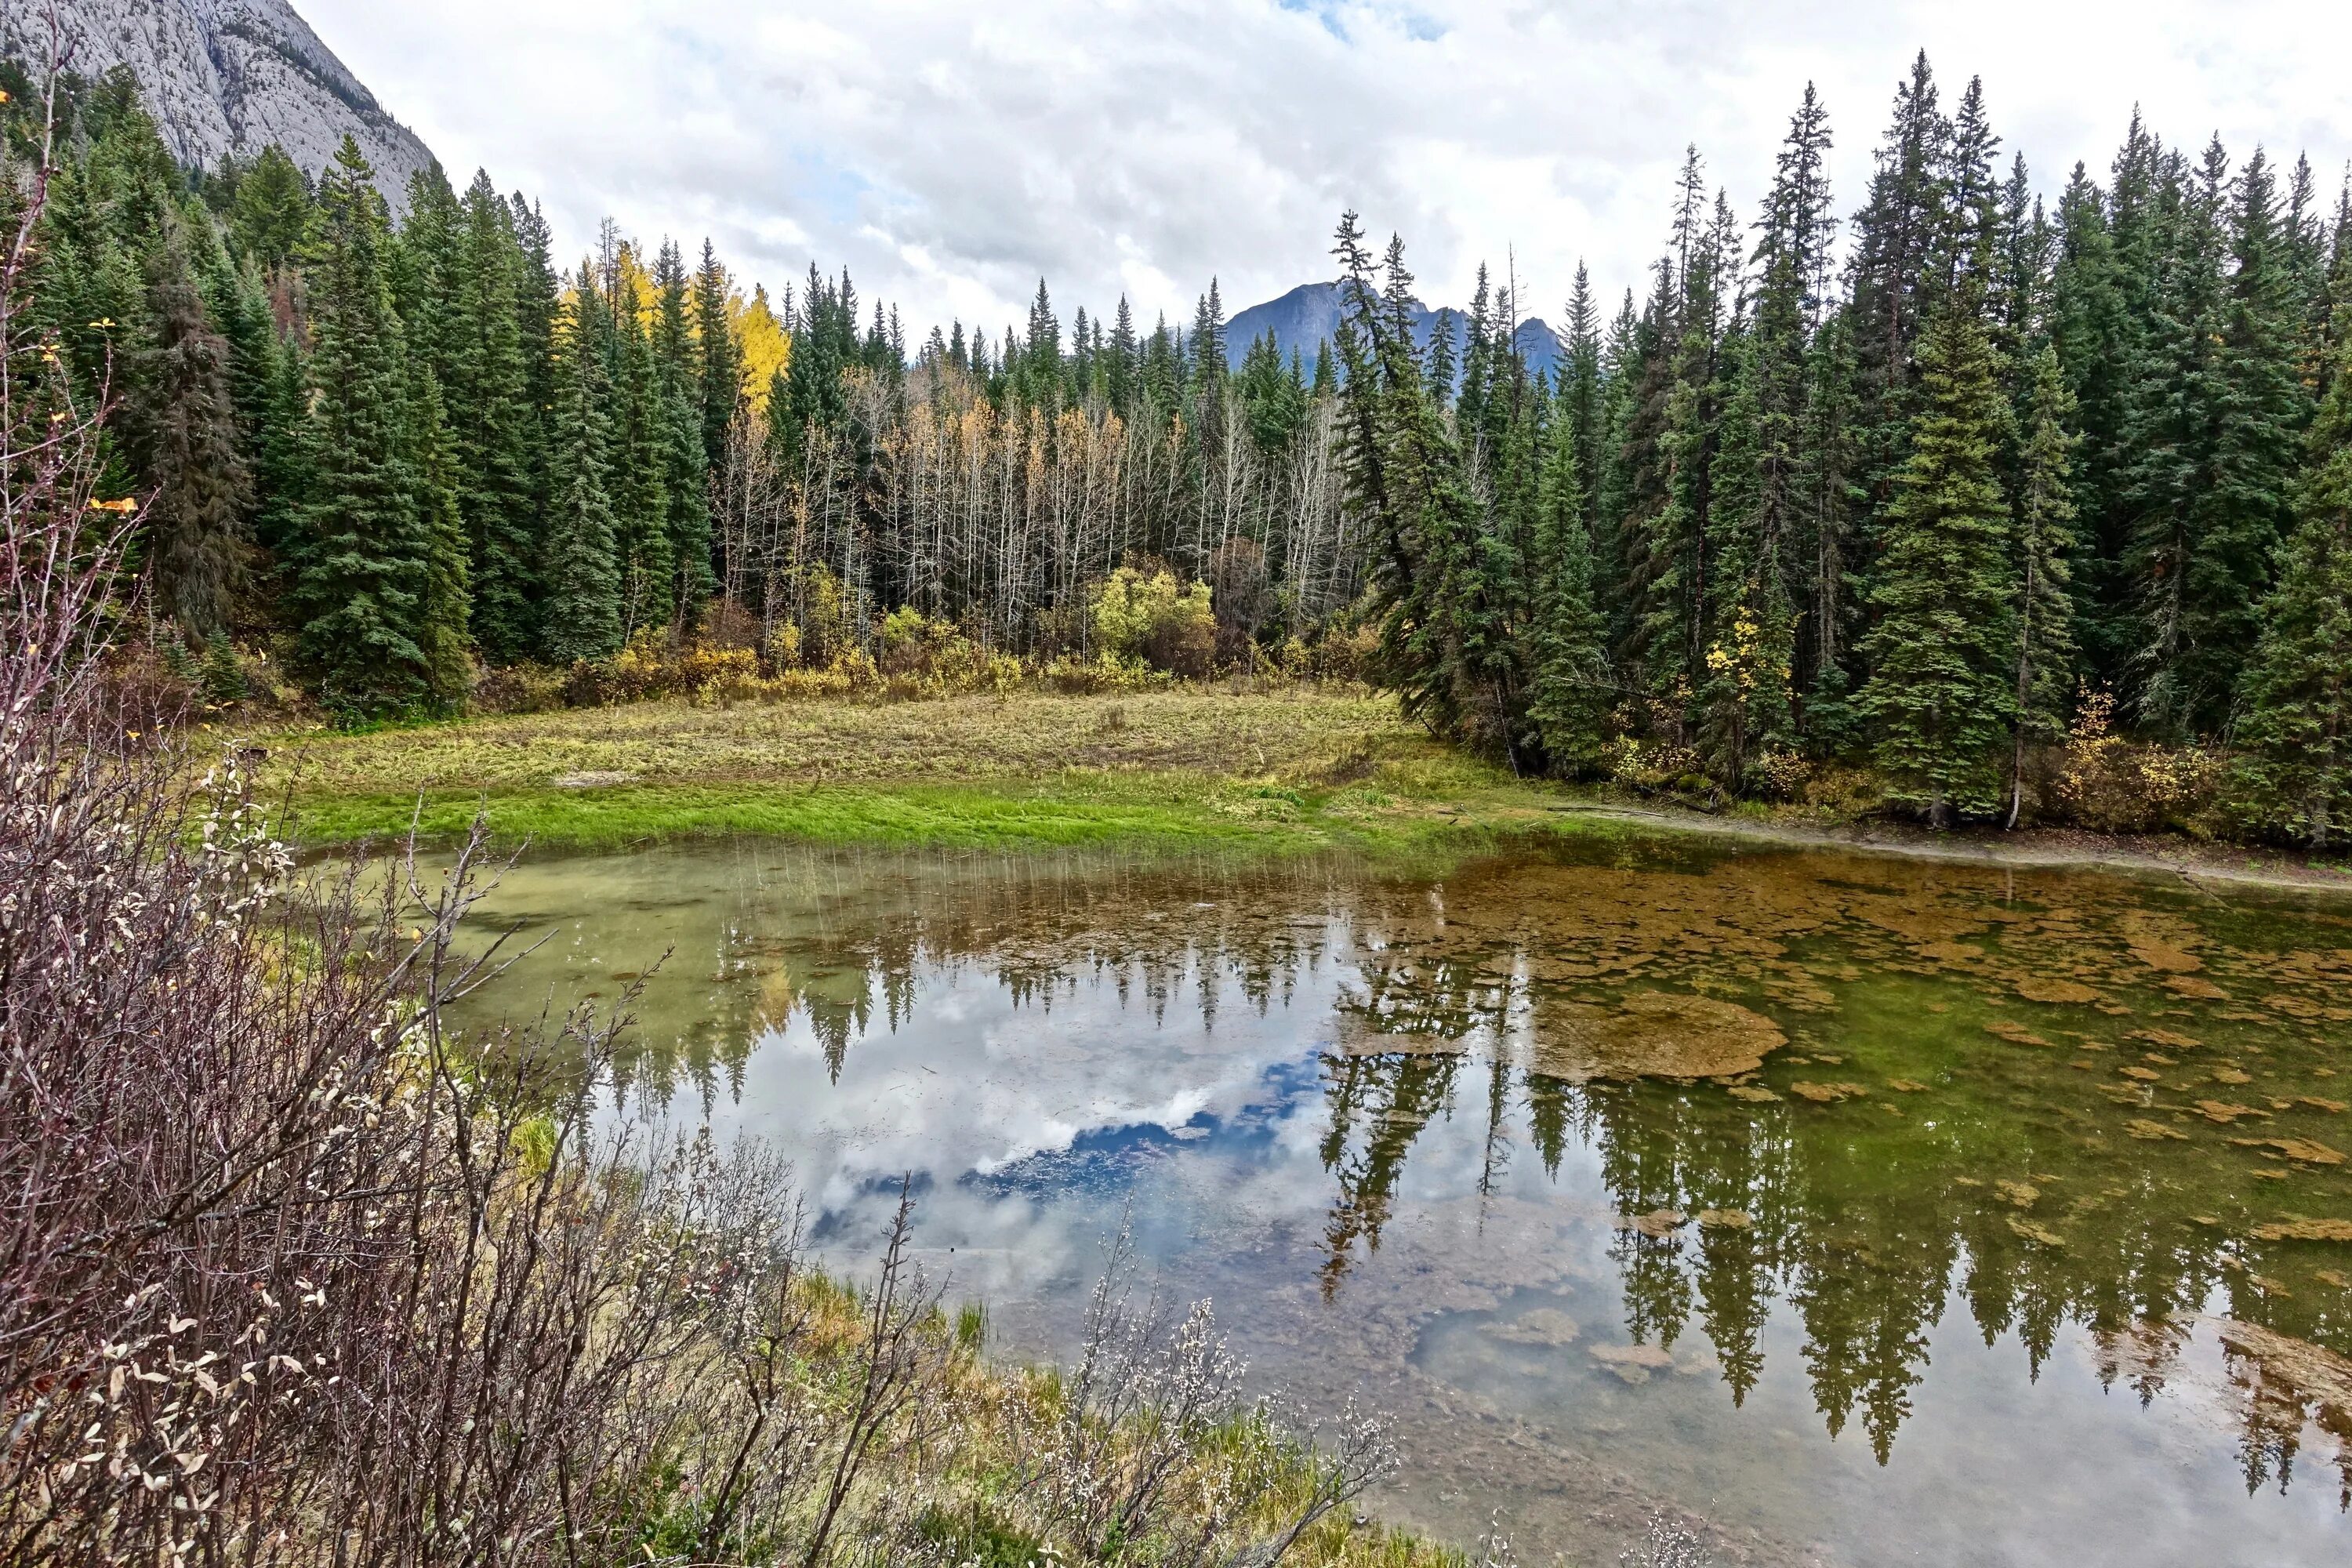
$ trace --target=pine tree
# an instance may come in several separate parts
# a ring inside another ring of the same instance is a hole
[[[2352,816],[2352,330],[2339,311],[2333,382],[2308,438],[2307,468],[2298,497],[2298,522],[2280,559],[2277,586],[2262,606],[2263,636],[2243,677],[2235,740],[2244,752],[2236,780],[2258,826],[2326,851],[2339,840]]]
[[[1853,353],[1855,374],[1855,482],[1866,493],[1871,511],[1885,506],[1891,495],[1894,473],[1903,461],[1916,377],[1916,352],[1932,265],[1951,227],[1950,193],[1946,183],[1952,128],[1941,113],[1932,68],[1923,50],[1896,96],[1893,120],[1878,152],[1867,203],[1856,217],[1849,288]]]
[[[309,542],[305,524],[317,486],[317,451],[311,416],[312,383],[307,358],[299,343],[289,340],[275,344],[263,425],[257,443],[254,470],[257,498],[253,524],[257,539],[271,558],[280,609],[289,610],[296,600]]]
[[[1607,629],[1593,600],[1593,556],[1573,423],[1564,416],[1555,421],[1543,466],[1531,576],[1533,605],[1528,631],[1530,679],[1528,718],[1551,771],[1572,778],[1592,773],[1599,764],[1612,694],[1607,662]]]
[[[2147,622],[2141,710],[2158,731],[2179,737],[2217,731],[2226,720],[2237,679],[2260,634],[2260,605],[2270,584],[2273,554],[2291,514],[2293,469],[2306,412],[2298,368],[2298,312],[2280,251],[2276,195],[2266,161],[2257,153],[2231,190],[2226,155],[2216,141],[2181,201],[2158,322],[2163,348],[2143,369],[2129,439],[2136,449],[2130,497],[2142,512],[2136,553]]]
[[[2131,403],[2133,369],[2142,352],[2140,325],[2128,309],[2122,262],[2108,219],[2106,198],[2078,163],[2060,200],[2055,229],[2049,331],[2074,404],[2082,441],[2077,493],[2085,548],[2077,605],[2085,675],[2104,687],[2121,687],[2140,645],[2136,592],[2123,568],[2134,523],[2124,491],[2127,453],[2125,432]]]
[[[673,245],[665,245],[656,260],[656,319],[652,345],[659,414],[663,490],[668,503],[665,526],[673,574],[667,616],[676,636],[690,633],[716,584],[712,568],[708,459],[698,351],[690,321],[689,282],[681,252]]]
[[[317,216],[310,186],[299,167],[277,143],[265,147],[239,180],[231,224],[240,251],[267,272],[283,268],[302,251]]]
[[[1885,548],[1875,595],[1880,619],[1864,645],[1874,674],[1860,702],[1876,734],[1878,758],[1900,798],[1925,806],[1933,826],[1948,826],[1956,812],[1990,810],[2000,794],[2000,753],[2011,731],[2011,655],[2014,647],[2011,521],[1995,467],[2008,418],[1994,354],[1971,291],[1963,289],[1932,317],[1920,347],[1922,407],[1885,518]]]
[[[623,645],[622,584],[607,479],[606,389],[585,287],[560,319],[556,346],[556,399],[549,433],[550,499],[541,566],[546,608],[541,645],[546,658],[559,665],[609,657]]]
[[[433,694],[424,640],[432,552],[428,521],[420,513],[404,348],[383,265],[386,220],[370,167],[349,137],[321,184],[320,258],[312,276],[315,402],[310,500],[302,519],[295,599],[302,654],[328,706],[358,714],[394,713],[425,707]]]
[[[2016,828],[2022,813],[2024,772],[2029,743],[2055,742],[2066,733],[2077,650],[2073,591],[2073,560],[2079,544],[2072,488],[2077,439],[2069,429],[2075,409],[2054,348],[2045,345],[2032,361],[2014,509],[2015,648],[2014,726],[2009,826]]]
[[[528,657],[536,645],[540,507],[532,449],[541,415],[531,403],[533,373],[525,342],[522,301],[529,263],[513,226],[512,212],[482,172],[464,196],[456,239],[457,265],[452,303],[454,386],[444,390],[466,411],[457,433],[458,496],[472,559],[472,625],[483,651],[493,662],[511,663]]]
[[[129,416],[140,466],[153,491],[144,516],[148,562],[158,605],[195,644],[231,626],[247,579],[252,489],[229,384],[230,344],[213,328],[191,272],[176,222],[166,230],[150,292],[152,343],[134,363]]]
[[[413,462],[418,483],[417,501],[426,531],[426,570],[419,616],[424,673],[433,707],[445,713],[460,710],[474,683],[467,531],[459,494],[463,479],[459,456],[446,420],[441,391],[429,369],[415,369],[411,399]]]
[[[707,472],[718,472],[725,462],[729,440],[744,397],[742,353],[732,327],[730,310],[730,286],[711,243],[706,239],[694,286],[692,325],[702,361],[698,385],[701,400],[701,427]]]
[[[606,290],[593,318],[604,340],[610,426],[607,488],[614,513],[615,544],[621,571],[624,638],[641,627],[667,624],[675,606],[669,478],[669,413],[644,317],[645,305],[635,273],[614,265],[605,268]],[[600,297],[593,288],[580,290],[583,305],[595,310]]]

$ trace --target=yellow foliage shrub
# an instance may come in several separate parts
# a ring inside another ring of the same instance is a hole
[[[1148,575],[1134,567],[1121,567],[1096,591],[1093,611],[1097,645],[1108,655],[1136,661],[1184,679],[1200,679],[1209,674],[1216,651],[1217,626],[1209,587],[1203,584],[1181,584],[1172,574],[1162,570]]]
[[[2059,813],[2074,825],[2106,833],[2149,833],[2170,829],[2207,834],[2224,778],[2225,759],[2221,752],[2198,747],[2173,748],[2134,742],[2116,731],[2114,697],[2100,692],[2087,697],[2062,758],[2052,791]]]

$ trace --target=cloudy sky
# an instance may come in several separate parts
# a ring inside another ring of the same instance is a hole
[[[1953,100],[1970,75],[1982,75],[1997,128],[2052,189],[2078,158],[2104,170],[2137,102],[2168,140],[2309,152],[2331,199],[2352,150],[2352,5],[2326,0],[294,0],[331,47],[464,178],[478,165],[543,199],[569,248],[583,249],[605,214],[641,237],[713,237],[738,269],[777,287],[808,268],[850,266],[865,294],[901,302],[911,324],[957,318],[1002,329],[1045,275],[1064,312],[1131,297],[1142,316],[1183,314],[1213,275],[1234,310],[1323,276],[1333,220],[1352,205],[1378,235],[1402,231],[1432,302],[1465,299],[1477,262],[1515,257],[1530,310],[1556,316],[1581,256],[1606,293],[1636,282],[1662,241],[1673,170],[1694,141],[1742,213],[1753,213],[1789,114],[1812,80],[1832,111],[1842,206],[1857,203],[1897,79],[1924,46]]]

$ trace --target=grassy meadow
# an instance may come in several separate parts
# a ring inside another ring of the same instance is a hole
[[[1396,848],[1552,826],[1571,797],[1447,748],[1401,717],[1391,698],[1298,687],[1267,692],[1195,688],[1097,697],[1012,692],[887,704],[833,698],[783,705],[707,706],[681,700],[488,718],[363,732],[290,731],[265,738],[268,784],[289,805],[292,837],[312,847],[401,834],[415,820],[429,837],[457,836],[482,811],[500,838],[584,849],[697,835],[764,834],[836,843],[974,847],[1126,844],[1177,849]]]

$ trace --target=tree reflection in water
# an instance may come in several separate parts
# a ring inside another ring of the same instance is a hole
[[[1461,1121],[1481,1138],[1472,1191],[1493,1197],[1522,1144],[1556,1182],[1570,1156],[1592,1163],[1622,1224],[1611,1248],[1633,1342],[1672,1350],[1696,1329],[1711,1345],[1734,1405],[1763,1380],[1767,1323],[1792,1314],[1815,1406],[1832,1435],[1856,1426],[1885,1464],[1927,1373],[1930,1335],[1958,1299],[1989,1346],[2014,1333],[2037,1379],[2070,1324],[2093,1335],[2105,1381],[2151,1400],[2176,1377],[2195,1321],[2219,1319],[2240,1391],[2246,1485],[2285,1484],[2309,1420],[2332,1433],[2352,1492],[2352,1246],[2295,1237],[2297,1224],[2352,1218],[2343,1047],[2352,1042],[2352,926],[2340,907],[2131,883],[2063,870],[2030,874],[1817,854],[1702,852],[1630,841],[1402,875],[1322,859],[1246,870],[1062,860],[772,858],[736,884],[722,931],[694,931],[626,1092],[643,1100],[739,1096],[751,1054],[796,1022],[813,1034],[834,1081],[863,1042],[904,1027],[930,989],[981,976],[1054,1035],[1055,1009],[1095,986],[1159,1024],[1189,1012],[1212,1034],[1234,999],[1262,1017],[1336,974],[1338,1012],[1300,1045],[1319,1057],[1320,1166],[1328,1184],[1317,1283],[1335,1301],[1406,1205],[1405,1175],[1433,1125]],[[1768,1042],[1757,1070],[1682,1079],[1622,1068],[1628,1052],[1683,1061],[1701,1004]],[[1557,1075],[1604,1030],[1610,1076]]]

